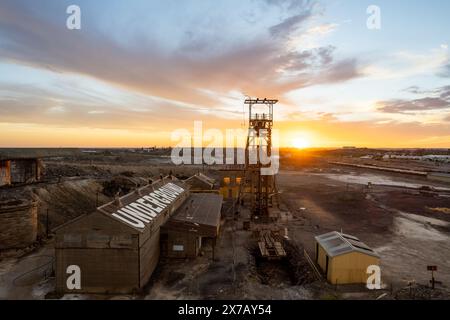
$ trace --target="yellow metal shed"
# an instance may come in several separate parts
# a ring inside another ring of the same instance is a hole
[[[368,278],[367,269],[370,265],[374,265],[379,266],[380,262],[380,256],[372,249],[362,242],[357,237],[337,232],[332,232],[315,237],[316,243],[316,261],[326,276],[327,280],[333,284],[351,284],[366,283]]]

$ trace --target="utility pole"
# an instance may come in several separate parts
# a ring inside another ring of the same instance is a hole
[[[46,236],[48,239],[49,235],[49,210],[47,207],[46,212]]]

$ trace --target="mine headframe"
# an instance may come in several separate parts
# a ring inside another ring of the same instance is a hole
[[[273,112],[273,106],[279,101],[271,99],[247,99],[245,102],[249,109],[249,124],[245,155],[246,157],[246,189],[249,189],[253,217],[258,217],[265,218],[269,217],[269,207],[271,204],[271,196],[276,190],[274,175],[267,174],[265,168],[271,168],[272,142]]]

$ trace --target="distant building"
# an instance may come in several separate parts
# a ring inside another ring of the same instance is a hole
[[[357,238],[353,236],[337,232],[332,232],[315,237],[316,243],[316,261],[322,270],[329,282],[333,284],[353,284],[366,283],[368,278],[367,269],[370,265],[375,265],[379,266],[380,262],[380,257],[369,247]]]
[[[422,157],[424,161],[425,160],[439,162],[450,162],[450,155],[427,155]]]
[[[242,185],[244,181],[242,180],[246,178],[244,178],[242,172],[237,171],[235,172],[228,172],[226,176],[224,177],[223,178],[220,184],[220,193],[223,195],[224,199],[237,199],[239,196]]]
[[[392,155],[386,155],[382,158],[385,159],[393,159],[404,160],[423,161],[444,162],[450,162],[450,156],[448,155],[422,155],[424,156],[416,155],[408,155],[404,154],[400,155],[390,154]]]
[[[6,159],[0,160],[0,187],[3,186],[18,184],[24,184],[36,182],[41,180],[43,169],[43,165],[41,159],[35,158],[15,158],[13,159]]]

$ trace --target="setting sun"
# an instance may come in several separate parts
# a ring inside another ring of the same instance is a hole
[[[292,140],[292,146],[298,149],[303,149],[311,147],[311,143],[309,139],[304,137],[298,137]]]

